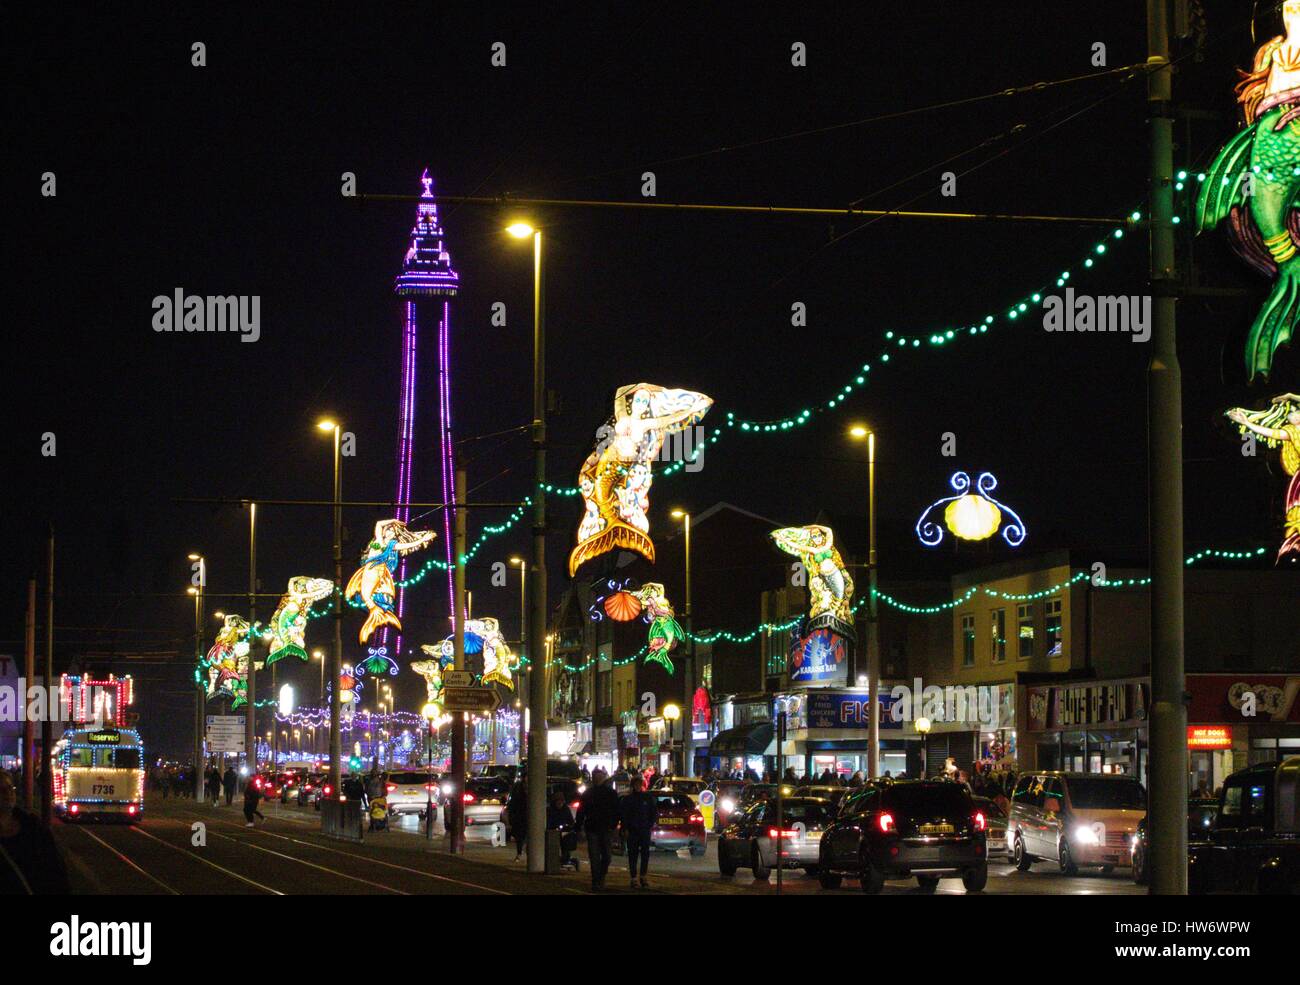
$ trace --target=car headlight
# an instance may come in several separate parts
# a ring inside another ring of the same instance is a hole
[[[1081,825],[1075,829],[1074,833],[1076,841],[1083,845],[1097,845],[1100,843],[1096,832],[1090,827]]]
[[[735,809],[735,803],[732,799],[724,798],[719,803],[719,809],[724,813],[732,813]]]

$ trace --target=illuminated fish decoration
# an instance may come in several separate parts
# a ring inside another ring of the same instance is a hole
[[[426,547],[436,537],[433,531],[411,532],[401,520],[387,519],[375,523],[374,535],[362,557],[361,567],[352,575],[345,589],[345,596],[349,602],[359,599],[369,611],[366,619],[359,632],[359,641],[365,645],[376,628],[389,625],[400,632],[401,624],[395,610],[396,587],[393,576],[403,555]]]
[[[287,656],[296,656],[305,661],[309,658],[305,649],[305,631],[310,607],[316,602],[329,596],[334,588],[333,582],[326,579],[303,576],[295,576],[289,580],[286,593],[282,598],[270,621],[271,640],[265,664],[270,665]]]

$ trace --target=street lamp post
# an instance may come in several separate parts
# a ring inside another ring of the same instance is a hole
[[[694,760],[694,746],[693,729],[694,723],[693,706],[695,675],[695,647],[692,616],[691,544],[691,514],[681,509],[673,509],[671,517],[682,520],[684,531],[685,584],[684,597],[684,616],[687,639],[687,651],[684,663],[684,707],[688,709],[685,721],[682,750],[683,762],[682,776],[693,776]]]
[[[195,685],[195,712],[194,765],[195,775],[193,779],[196,802],[203,800],[205,788],[205,779],[203,767],[205,692],[202,681],[198,680]],[[206,562],[202,555],[191,552],[187,557],[198,564],[198,582],[196,586],[191,586],[187,591],[194,597],[195,635],[195,651],[196,667],[202,659],[203,601],[203,592],[206,581]]]
[[[546,636],[547,597],[545,558],[546,519],[544,487],[546,479],[546,426],[544,290],[542,231],[526,223],[516,222],[506,230],[517,239],[532,238],[534,259],[533,419],[532,440],[534,451],[534,515],[530,569],[532,581],[529,638],[536,641]],[[545,871],[547,729],[546,724],[546,666],[534,659],[529,678],[528,787],[528,872],[540,873]]]
[[[521,668],[526,658],[527,628],[527,622],[528,616],[526,600],[526,588],[528,571],[527,564],[524,558],[517,556],[512,556],[509,560],[510,565],[520,568],[520,645],[519,660]],[[525,679],[522,690],[527,690],[527,670],[520,672]]]
[[[925,779],[928,767],[928,735],[931,729],[931,720],[925,717],[916,717],[914,721],[914,728],[920,734],[922,742],[921,765],[919,779]],[[920,698],[914,695],[914,703]]]
[[[875,474],[875,433],[865,426],[858,425],[850,428],[850,436],[856,440],[866,439],[868,444],[869,541],[868,546],[868,628],[866,646],[867,653],[868,705],[870,711],[868,720],[867,777],[879,777],[879,717],[880,655],[877,598],[877,552]]]
[[[334,643],[330,658],[329,677],[333,684],[330,703],[329,728],[329,784],[333,797],[337,799],[340,795],[341,775],[340,689],[338,685],[342,666],[342,534],[340,425],[332,421],[322,420],[317,425],[319,430],[333,432],[333,525],[334,585]]]

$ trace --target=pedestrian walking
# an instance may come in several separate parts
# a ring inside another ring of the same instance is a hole
[[[224,791],[226,807],[231,805],[237,784],[237,775],[232,766],[228,766],[222,778],[222,784]]]
[[[516,783],[507,803],[507,821],[510,829],[510,833],[516,843],[515,862],[521,861],[523,857],[527,838],[527,781],[522,779]]]
[[[592,782],[582,794],[576,824],[586,835],[591,871],[593,891],[602,891],[611,860],[611,835],[618,822],[619,806],[618,799],[603,770],[598,768],[592,777]]]
[[[255,827],[254,816],[265,822],[265,818],[257,808],[262,796],[260,788],[256,782],[250,782],[245,785],[244,796],[244,805],[243,810],[247,827]]]
[[[657,797],[645,791],[640,776],[631,780],[631,792],[620,800],[620,823],[624,832],[631,888],[636,888],[638,884],[638,869],[640,888],[649,888],[647,877],[651,835],[657,820]]]
[[[222,792],[222,780],[220,772],[214,765],[208,770],[206,775],[207,791],[214,807],[219,806]]]

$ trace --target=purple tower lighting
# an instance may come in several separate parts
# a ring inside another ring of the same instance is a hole
[[[451,422],[449,363],[450,331],[450,299],[458,295],[459,279],[444,245],[430,174],[426,168],[421,179],[423,188],[408,249],[395,282],[395,294],[404,299],[403,344],[397,451],[397,517],[407,523],[415,461],[415,430],[420,326],[437,327],[438,450],[440,456],[442,503],[453,502],[454,468]],[[443,509],[443,540],[448,567],[448,592],[452,599],[453,571],[452,510]],[[404,588],[397,589],[396,609],[400,619],[404,606]],[[406,559],[400,561],[398,580],[406,578]],[[394,656],[401,656],[401,635],[397,637]],[[454,608],[449,600],[449,613]]]

